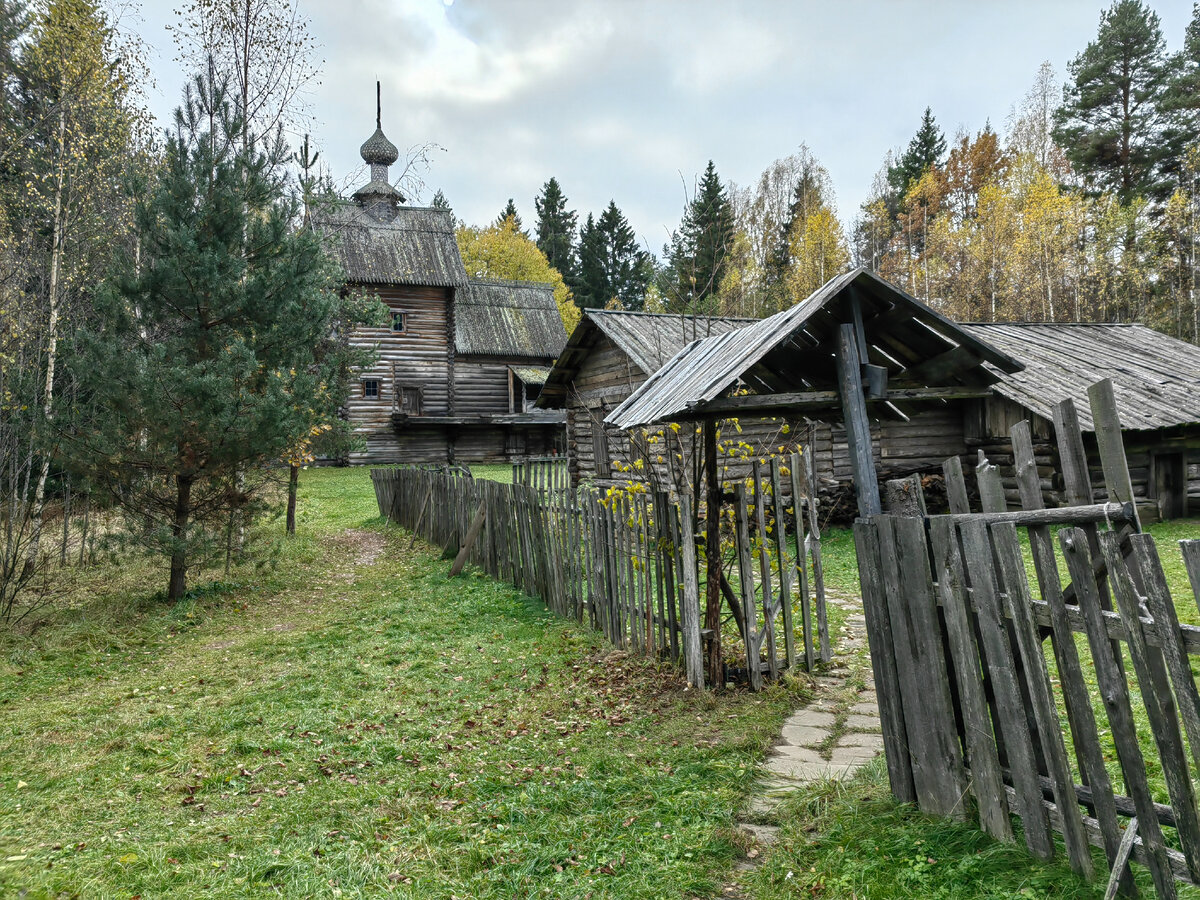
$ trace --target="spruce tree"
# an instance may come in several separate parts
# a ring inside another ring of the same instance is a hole
[[[947,148],[945,137],[936,123],[930,107],[926,107],[921,125],[897,163],[888,169],[887,180],[890,191],[889,211],[895,218],[909,188],[932,168],[940,164]]]
[[[563,194],[556,178],[552,177],[544,184],[541,194],[534,198],[534,203],[538,218],[536,229],[536,243],[551,265],[560,272],[568,284],[574,283],[575,273],[575,251],[572,243],[577,227],[577,213],[567,209],[567,199]]]
[[[1062,106],[1056,111],[1054,136],[1086,188],[1094,194],[1112,190],[1125,205],[1138,196],[1162,199],[1167,189],[1158,171],[1167,151],[1162,142],[1163,118],[1159,105],[1165,78],[1164,40],[1157,14],[1137,0],[1117,0],[1101,16],[1097,37],[1071,63]]]
[[[597,220],[590,213],[580,232],[579,251],[579,284],[576,293],[576,304],[582,308],[608,306],[615,301],[625,310],[641,310],[652,274],[652,262],[648,253],[638,247],[634,231],[613,200]]]
[[[714,163],[710,160],[702,177],[695,196],[686,209],[679,229],[673,236],[668,250],[674,305],[684,309],[699,311],[715,296],[726,268],[734,237],[734,217],[728,195],[717,174]]]
[[[299,205],[284,193],[286,155],[281,138],[243,143],[241,116],[231,111],[223,85],[199,77],[176,115],[155,182],[137,189],[136,227],[139,255],[125,254],[116,273],[96,292],[94,320],[77,331],[69,365],[83,392],[109,415],[77,432],[76,442],[93,477],[108,487],[135,525],[129,530],[148,550],[170,558],[169,599],[179,600],[186,592],[187,572],[215,549],[232,512],[249,507],[253,486],[241,490],[236,475],[257,463],[276,460],[327,418],[340,401],[336,387],[344,368],[326,342],[345,309],[337,291],[340,276],[310,229],[293,230]]]
[[[430,204],[432,208],[446,210],[451,210],[451,207],[442,190],[438,188]]]
[[[506,205],[497,218],[494,223],[497,226],[503,226],[506,220],[512,219],[516,230],[528,238],[528,233],[524,230],[522,221],[518,213],[513,199],[509,198]]]

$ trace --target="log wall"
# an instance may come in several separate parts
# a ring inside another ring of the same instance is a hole
[[[390,286],[370,289],[392,310],[406,313],[406,330],[401,333],[393,332],[389,324],[379,328],[357,327],[350,336],[350,346],[377,351],[377,358],[373,366],[363,371],[353,385],[346,406],[347,417],[368,446],[364,453],[352,454],[351,461],[357,463],[384,463],[421,460],[444,460],[446,456],[446,436],[432,429],[414,429],[402,436],[394,434],[391,418],[398,383],[422,387],[422,415],[449,415],[449,372],[448,309],[453,297],[453,290],[441,288]],[[363,398],[362,381],[366,378],[378,378],[380,383],[379,397],[372,399]]]

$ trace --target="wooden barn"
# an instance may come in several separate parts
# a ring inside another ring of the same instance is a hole
[[[631,455],[627,436],[618,428],[602,424],[605,417],[691,341],[740,329],[757,321],[749,319],[588,310],[549,376],[540,404],[567,411],[567,448],[573,484],[581,480],[618,481],[630,476],[613,468]],[[877,466],[888,477],[937,468],[946,456],[963,452],[964,433],[962,408],[950,403],[924,407],[908,420],[887,419],[871,422]],[[840,422],[814,421],[811,434],[804,415],[788,415],[782,410],[774,415],[738,416],[737,431],[725,430],[756,452],[765,452],[806,439],[812,439],[818,479],[827,495],[844,492],[852,477],[846,430]],[[725,465],[726,470],[738,474],[745,466]],[[597,458],[605,462],[598,471]]]
[[[955,455],[972,464],[981,450],[999,467],[1012,501],[1017,500],[1007,433],[1015,422],[1026,418],[1033,425],[1044,494],[1050,503],[1060,502],[1061,478],[1050,429],[1051,406],[1061,398],[1084,396],[1088,385],[1106,376],[1114,382],[1137,498],[1145,516],[1175,517],[1200,512],[1200,348],[1137,325],[956,324],[863,269],[837,277],[796,307],[728,334],[691,343],[605,419],[610,430],[678,420],[699,421],[737,415],[742,423],[759,416],[808,417],[819,421],[814,449],[817,474],[825,491],[845,495],[852,491],[852,452],[833,387],[835,324],[848,322],[857,330],[867,395],[869,447],[880,479],[916,474],[938,475],[944,459]],[[1089,415],[1080,410],[1084,433],[1093,431]]]
[[[1023,371],[1000,375],[989,396],[966,405],[963,436],[968,450],[982,449],[1000,468],[1012,503],[1017,497],[1008,440],[1009,429],[1020,419],[1030,420],[1045,494],[1050,502],[1061,502],[1061,485],[1051,422],[1053,404],[1064,397],[1083,397],[1089,384],[1106,377],[1113,381],[1134,490],[1143,519],[1200,516],[1200,348],[1138,324],[1008,324],[964,324],[963,329],[1023,363]],[[1080,422],[1091,454],[1095,454],[1094,427],[1089,410],[1080,407]],[[1093,455],[1094,484],[1101,484],[1098,456]]]
[[[736,330],[756,320],[750,319],[587,309],[550,373],[539,401],[539,407],[566,411],[566,443],[572,484],[585,480],[604,480],[622,477],[612,466],[630,460],[629,438],[621,430],[604,427],[604,418],[665,363],[692,341]]]
[[[563,413],[530,408],[553,361],[562,350],[567,337],[549,284],[469,280],[457,246],[450,210],[409,206],[390,182],[387,171],[399,153],[378,127],[360,151],[371,170],[370,181],[348,200],[320,213],[316,224],[346,272],[347,290],[374,293],[390,308],[390,318],[381,328],[356,328],[350,343],[378,351],[375,365],[361,373],[346,404],[346,414],[366,443],[366,450],[351,457],[354,463],[495,462],[554,451],[562,442]]]

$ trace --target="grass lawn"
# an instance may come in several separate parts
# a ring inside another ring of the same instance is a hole
[[[819,785],[799,795],[780,812],[781,840],[756,872],[734,878],[733,861],[749,845],[733,825],[783,719],[799,700],[795,681],[760,694],[695,695],[657,664],[607,649],[599,636],[553,617],[518,591],[477,574],[451,580],[439,552],[380,522],[366,469],[318,469],[303,474],[298,536],[222,580],[220,571],[198,573],[191,598],[175,606],[161,600],[165,571],[141,559],[107,563],[85,573],[74,587],[74,603],[32,634],[0,636],[0,897],[270,896],[361,897],[716,897],[734,879],[752,897],[1098,897],[1103,886],[1081,884],[1064,866],[1037,864],[1020,847],[995,844],[973,826],[931,821],[890,800],[881,764],[844,786]],[[858,589],[850,532],[831,529],[823,546],[828,584],[849,595]],[[1161,527],[1160,545],[1197,532],[1194,523]],[[478,475],[504,478],[505,466]]]
[[[0,896],[191,896],[630,897],[711,896],[729,875],[740,842],[732,821],[794,696],[783,686],[761,695],[696,696],[653,663],[606,650],[598,636],[555,618],[511,588],[476,575],[450,580],[437,552],[380,523],[365,469],[305,471],[298,538],[284,545],[273,568],[235,570],[230,583],[211,583],[174,608],[159,600],[165,573],[140,561],[101,567],[76,589],[85,604],[29,636],[5,637],[0,658]]]

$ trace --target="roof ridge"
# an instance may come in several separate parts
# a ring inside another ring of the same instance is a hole
[[[1025,326],[1084,327],[1152,327],[1139,322],[1118,322],[1114,323],[1104,322],[1083,322],[1079,321],[1063,322],[1039,321],[995,322],[961,321],[959,325],[982,326]]]
[[[549,288],[553,290],[556,286],[553,282],[545,282],[510,279],[488,278],[479,278],[469,276],[469,284],[483,284],[526,287],[539,288]]]
[[[728,321],[758,322],[763,320],[758,318],[741,316],[714,315],[699,313],[661,312],[654,312],[642,310],[611,310],[602,308],[591,307],[583,310],[589,316],[595,314],[658,317],[666,317],[700,319],[716,319]]]

